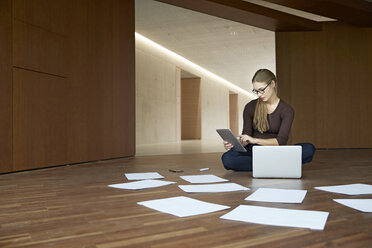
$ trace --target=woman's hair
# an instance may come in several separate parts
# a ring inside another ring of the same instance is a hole
[[[259,99],[258,100],[255,109],[253,124],[255,129],[262,133],[266,132],[269,128],[269,125],[267,117],[267,108],[263,102]],[[270,83],[273,79],[275,83],[275,92],[277,92],[277,80],[275,75],[270,70],[266,69],[259,69],[255,74],[252,79],[252,83],[257,82],[263,82]]]

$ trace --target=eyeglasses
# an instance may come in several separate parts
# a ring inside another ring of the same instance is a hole
[[[253,89],[252,92],[257,95],[260,94],[264,94],[267,87],[271,84],[272,80],[262,89],[257,89],[259,90]]]

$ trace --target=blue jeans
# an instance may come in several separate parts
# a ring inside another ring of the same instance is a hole
[[[229,170],[242,171],[252,171],[252,147],[255,145],[249,144],[245,147],[247,151],[248,152],[240,152],[229,150],[231,151],[225,152],[222,156],[222,162],[225,168],[225,169]],[[311,162],[313,158],[315,152],[315,148],[313,144],[309,143],[299,143],[294,145],[298,145],[302,146],[302,164],[305,164]]]

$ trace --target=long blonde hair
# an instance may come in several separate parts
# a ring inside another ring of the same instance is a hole
[[[269,128],[269,123],[267,117],[268,110],[264,103],[259,99],[258,99],[256,104],[254,116],[253,123],[255,129],[262,133],[266,132]],[[259,69],[255,74],[252,79],[252,83],[257,82],[266,82],[269,84],[273,80],[275,83],[275,91],[277,94],[277,80],[275,75],[270,70],[266,69]]]

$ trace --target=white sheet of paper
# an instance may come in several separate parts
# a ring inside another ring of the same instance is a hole
[[[327,212],[315,211],[274,208],[254,206],[245,205],[241,205],[236,208],[228,213],[219,218],[230,220],[240,221],[261,224],[279,226],[307,228],[319,230],[323,230],[325,226],[329,213]]]
[[[182,179],[191,183],[209,183],[224,182],[229,180],[222,178],[221,178],[217,176],[209,174],[207,175],[196,175],[184,176],[180,176]]]
[[[108,185],[109,187],[121,189],[129,189],[134,190],[150,188],[158,187],[167,185],[172,184],[176,183],[175,182],[167,181],[156,180],[153,180],[149,179],[151,180],[144,180],[126,183],[116,184]]]
[[[174,215],[178,217],[185,217],[203,214],[224,210],[230,208],[229,206],[220,205],[197,200],[187,197],[181,196],[177,196],[179,197],[174,197],[148,201],[138,202],[139,205],[142,205],[155,210],[166,213]]]
[[[146,173],[126,173],[125,176],[126,176],[128,180],[138,180],[155,179],[160,179],[164,178],[163,176],[156,172],[148,172]]]
[[[245,190],[249,190],[249,188],[247,188],[235,183],[221,183],[217,184],[212,184],[192,185],[179,185],[178,187],[182,189],[184,191],[190,193],[198,193],[217,192],[228,192]]]
[[[294,190],[284,189],[264,188],[260,188],[257,190],[252,194],[246,198],[245,199],[245,200],[254,201],[269,202],[284,203],[302,203],[303,199],[304,199],[307,192],[307,190]]]
[[[372,199],[332,199],[335,201],[341,204],[354,209],[364,212],[372,212]]]
[[[372,185],[364,184],[349,184],[345,185],[329,186],[315,187],[315,189],[316,189],[334,193],[337,193],[351,195],[371,194],[372,194]]]

